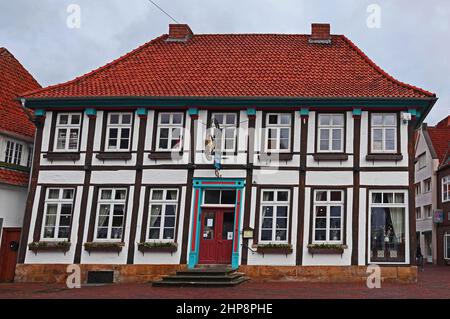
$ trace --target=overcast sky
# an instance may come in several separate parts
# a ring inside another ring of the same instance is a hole
[[[436,93],[439,99],[426,120],[429,124],[434,124],[450,112],[450,1],[436,0],[421,1],[403,0],[344,0],[338,1],[316,0],[153,0],[180,22],[189,24],[194,33],[309,33],[311,22],[329,22],[333,33],[346,35],[383,69],[401,81],[418,86]],[[168,24],[173,22],[147,0],[1,0],[0,5],[0,45],[9,49],[43,86],[64,82],[107,63],[146,42],[168,31]],[[78,4],[81,9],[81,28],[67,28],[68,8],[69,4]],[[377,4],[381,10],[381,28],[367,27],[368,9],[369,4]]]

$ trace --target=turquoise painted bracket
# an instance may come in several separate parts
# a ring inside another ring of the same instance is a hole
[[[352,111],[352,115],[355,116],[361,116],[362,114],[362,109],[358,108],[354,108]]]
[[[191,116],[198,116],[199,111],[198,108],[189,108],[188,110],[188,114]]]
[[[301,108],[299,112],[300,116],[309,116],[309,109],[307,108]]]
[[[97,110],[93,108],[89,108],[85,109],[85,115],[90,116],[96,116],[97,114]]]
[[[247,115],[250,116],[256,116],[256,109],[254,108],[248,108],[247,111]]]
[[[40,116],[44,116],[46,115],[46,111],[43,109],[36,109],[34,113],[35,113],[35,116],[40,117]]]
[[[242,191],[245,186],[245,179],[217,178],[194,178],[193,183],[194,192],[193,201],[193,205],[191,213],[190,240],[192,240],[192,236],[194,224],[197,225],[195,235],[195,251],[190,250],[188,258],[188,268],[191,269],[195,267],[198,263],[199,257],[200,236],[201,228],[201,204],[203,200],[203,191],[205,188],[232,189],[241,190],[239,209],[238,230],[240,230],[240,223],[242,215],[242,202],[243,196]],[[233,248],[234,246],[234,241],[237,240],[238,251],[232,253],[232,259],[231,261],[233,270],[239,268],[239,244],[240,238],[239,234],[233,240]],[[200,192],[196,203],[195,201],[196,191]],[[195,221],[195,209],[197,207],[197,218]],[[189,249],[192,247],[192,242],[190,242]],[[236,206],[237,204],[237,198],[236,200]]]
[[[136,114],[139,116],[146,116],[148,112],[149,111],[145,108],[139,108],[136,110]]]

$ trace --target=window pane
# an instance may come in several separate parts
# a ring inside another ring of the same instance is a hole
[[[51,199],[58,199],[59,197],[59,191],[61,190],[57,189],[49,189],[48,198]]]
[[[341,201],[342,197],[341,199],[342,192],[340,191],[331,191],[330,193],[331,201]]]
[[[339,206],[331,206],[330,209],[330,217],[340,217],[341,215],[341,207]]]
[[[263,201],[274,201],[274,192],[272,191],[263,191]]]
[[[288,207],[286,206],[278,206],[277,209],[277,217],[287,217]]]
[[[404,203],[404,193],[395,193],[395,203]]]
[[[118,129],[116,128],[110,128],[109,131],[109,137],[110,139],[114,139],[117,138],[118,134]]]
[[[104,190],[101,190],[101,199],[111,199],[112,197],[112,190],[108,189]]]
[[[396,115],[394,114],[386,114],[388,115],[384,115],[384,125],[396,125]]]
[[[165,214],[167,216],[175,216],[176,210],[176,205],[166,205]]]
[[[269,120],[269,124],[277,124],[278,122],[278,116],[276,115],[269,115],[268,122]]]
[[[45,226],[55,226],[56,224],[56,215],[50,215],[48,214],[45,219]]]
[[[326,217],[326,207],[324,206],[317,206],[316,209],[316,216],[319,217]]]
[[[168,139],[160,139],[159,144],[159,148],[162,149],[168,149]]]
[[[278,191],[277,194],[277,201],[282,202],[288,201],[288,192],[286,191]]]
[[[71,124],[76,125],[80,123],[80,115],[72,115],[71,122]]]
[[[285,230],[277,230],[276,232],[276,236],[275,240],[278,241],[285,241],[287,238],[287,231]]]
[[[344,121],[344,116],[342,115],[333,115],[332,118],[332,123],[333,125],[337,125],[342,126]]]
[[[320,241],[325,241],[326,239],[326,230],[316,230],[315,233],[315,240]]]
[[[113,227],[111,231],[111,238],[114,239],[120,239],[122,236],[122,227]]]
[[[119,115],[117,114],[111,114],[110,117],[110,122],[108,123],[113,124],[119,124]]]
[[[291,117],[292,116],[287,114],[283,114],[281,115],[280,116],[280,124],[290,124]]]
[[[102,205],[104,204],[100,205],[99,214],[100,215],[109,215],[110,207],[109,205]]]
[[[121,216],[114,216],[112,222],[112,226],[115,227],[121,227],[122,225],[123,217]]]
[[[219,123],[219,126],[223,126],[221,125],[224,124],[224,119],[223,114],[214,114],[212,120],[214,124],[214,120]]]
[[[175,223],[175,217],[166,217],[165,220],[165,227],[174,227]]]
[[[268,241],[272,240],[272,230],[262,230],[261,233],[261,240],[264,241]]]
[[[126,190],[116,190],[115,200],[116,199],[121,200],[125,200],[126,198]]]
[[[319,116],[319,124],[322,125],[330,125],[330,119],[331,119],[330,115],[326,115],[322,114],[320,115]]]
[[[327,201],[327,191],[316,191],[316,201]]]
[[[219,204],[220,202],[220,191],[218,190],[206,190],[205,193],[205,198],[204,203],[207,204]]]
[[[372,114],[372,125],[382,125],[383,123],[383,116],[379,114]]]
[[[131,115],[129,114],[123,114],[122,117],[122,124],[130,124],[131,122]]]
[[[262,224],[261,228],[266,229],[271,229],[272,227],[273,219],[271,218],[263,218]]]
[[[315,226],[316,230],[318,228],[323,229],[321,228],[325,229],[326,227],[326,218],[316,218],[315,221]]]
[[[372,203],[381,203],[382,201],[382,193],[372,193]]]
[[[335,241],[339,241],[341,238],[341,231],[339,230],[330,230],[330,240]]]
[[[263,218],[266,217],[272,217],[273,215],[273,206],[263,206],[262,210]]]
[[[58,234],[58,238],[60,238],[65,239],[63,238],[68,238],[69,234],[69,232],[70,228],[68,227],[59,227]]]
[[[72,199],[73,197],[73,193],[74,193],[73,189],[64,189],[63,192],[63,199]]]
[[[222,204],[235,204],[236,200],[236,191],[232,190],[224,190],[223,192],[222,190],[221,203]]]
[[[120,149],[127,149],[129,148],[128,143],[129,145],[129,139],[125,138],[121,138],[120,141]]]
[[[174,229],[172,228],[165,228],[163,234],[163,239],[173,239],[174,237]]]
[[[277,138],[277,130],[275,129],[268,129],[268,138],[271,139]]]
[[[55,228],[53,227],[45,227],[44,230],[44,238],[54,238],[55,230]]]
[[[162,205],[151,205],[151,215],[154,216],[159,216],[161,213],[162,209]]]
[[[149,231],[149,239],[159,239],[159,235],[160,229],[158,228],[151,228]]]
[[[383,193],[383,203],[393,203],[393,193]]]
[[[173,114],[173,124],[182,124],[182,116],[183,118],[182,114],[178,113],[174,113],[176,114]]]
[[[163,190],[153,190],[152,193],[152,200],[162,200],[163,198]]]
[[[177,200],[177,196],[178,192],[177,190],[167,190],[166,197],[167,200]]]
[[[113,215],[123,215],[124,213],[124,207],[125,209],[124,205],[114,205],[113,211]]]
[[[72,211],[72,205],[70,204],[63,204],[61,205],[61,209],[60,213],[64,215],[70,215]]]
[[[68,124],[68,115],[63,115],[62,113],[59,117],[59,124]]]
[[[280,139],[280,150],[285,150],[289,149],[289,139]]]
[[[235,124],[236,122],[236,115],[234,114],[227,114],[226,117],[226,124],[230,125],[231,124]]]
[[[162,113],[161,115],[160,113],[160,123],[163,124],[169,124],[170,122],[170,114],[166,113]]]
[[[60,222],[59,224],[60,228],[62,226],[70,226],[71,218],[71,216],[69,215],[65,215],[60,217]]]

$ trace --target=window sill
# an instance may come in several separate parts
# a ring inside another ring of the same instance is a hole
[[[369,161],[399,161],[403,159],[403,155],[401,154],[370,154],[366,155],[366,160]]]
[[[70,160],[75,161],[80,159],[80,153],[72,152],[49,152],[45,154],[44,153],[43,157],[51,161],[59,161]]]
[[[182,156],[183,152],[181,151],[176,151],[172,152],[153,152],[148,155],[149,159],[156,160],[170,160],[175,156],[176,158],[180,156]]]
[[[260,153],[259,158],[260,161],[277,160],[281,161],[285,161],[292,160],[293,158],[293,153]]]
[[[96,154],[96,158],[100,160],[131,160],[132,158],[132,154],[128,152],[104,152]]]
[[[328,153],[317,153],[312,155],[315,161],[343,161],[348,160],[348,155],[346,154]]]

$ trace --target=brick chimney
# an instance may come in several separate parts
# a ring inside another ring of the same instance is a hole
[[[167,41],[181,42],[185,42],[189,40],[193,35],[193,33],[189,26],[186,24],[170,24],[169,27],[169,35],[167,39]]]
[[[311,26],[311,35],[309,39],[309,43],[328,44],[332,43],[331,42],[330,28],[330,24],[326,24],[314,23]]]

